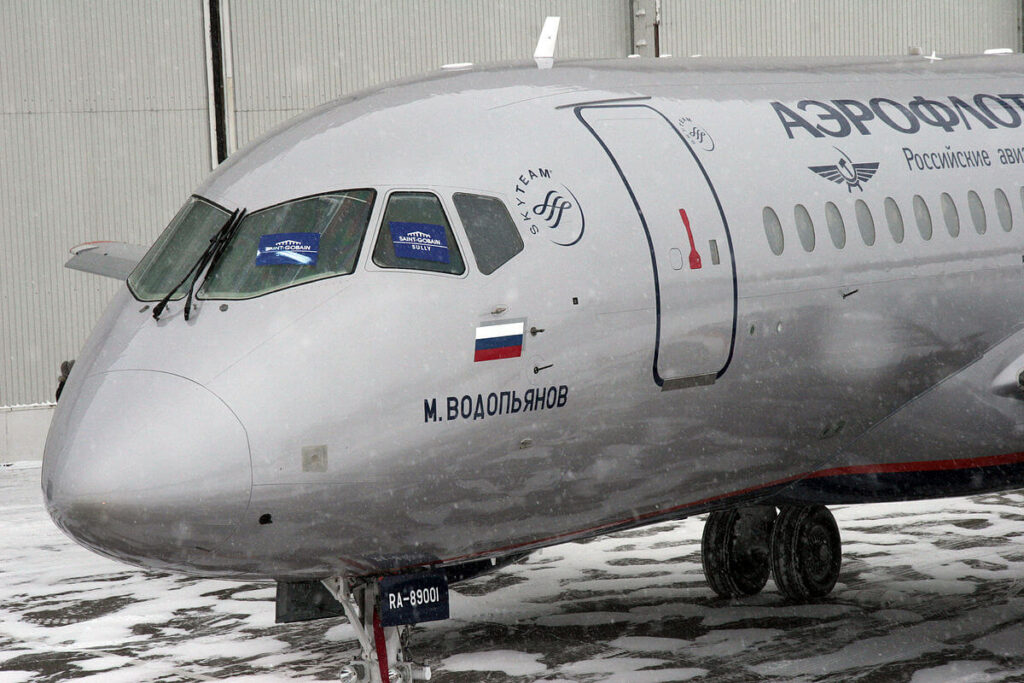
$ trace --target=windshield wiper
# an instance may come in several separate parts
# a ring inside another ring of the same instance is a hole
[[[224,253],[236,234],[247,212],[245,209],[236,210],[236,214],[228,223],[213,250],[205,266],[197,269],[190,285],[184,310],[184,319],[188,321],[194,295],[213,271]],[[203,282],[196,284],[202,274]]]
[[[182,285],[191,279],[184,309],[185,321],[189,319],[192,302],[197,280],[204,271],[213,266],[222,254],[234,235],[246,212],[242,209],[236,209],[231,215],[228,220],[210,239],[210,244],[184,276],[153,309],[153,316],[157,321],[170,300]]]

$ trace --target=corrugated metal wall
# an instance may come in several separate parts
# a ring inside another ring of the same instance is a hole
[[[710,56],[886,55],[907,53],[910,46],[920,47],[929,55],[933,49],[940,54],[979,53],[988,48],[1020,48],[1021,1],[1016,0],[782,0],[662,0],[660,36],[661,53],[682,56],[697,54]]]
[[[487,63],[531,58],[546,15],[562,17],[556,55],[561,58],[626,56],[630,48],[630,0],[382,0],[374,2],[315,0],[287,3],[276,0],[231,0],[230,9],[238,145],[242,145],[287,118],[316,105],[370,85],[439,68],[442,64],[460,62]]]
[[[51,400],[59,361],[75,356],[117,283],[62,268],[68,246],[96,238],[150,243],[210,168],[203,0],[0,0],[0,255],[0,406]],[[289,0],[219,0],[229,19],[238,143],[243,144],[273,125],[312,106],[372,84],[461,61],[488,62],[530,58],[545,15],[562,16],[557,58],[622,56],[631,52],[638,37],[652,35],[656,0]],[[910,45],[945,53],[976,52],[988,47],[1020,47],[1020,0],[662,0],[659,35],[662,53],[719,55],[904,54]],[[652,55],[653,43],[636,51]]]
[[[0,406],[52,400],[60,360],[74,358],[118,283],[62,268],[69,247],[88,240],[107,239],[150,243],[210,167],[202,4],[198,0],[74,2],[54,0],[1,0],[0,9],[0,256]]]

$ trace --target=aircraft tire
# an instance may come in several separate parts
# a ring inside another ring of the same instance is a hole
[[[702,564],[707,582],[715,593],[726,598],[755,595],[763,589],[769,577],[771,569],[769,541],[776,514],[774,507],[754,506],[712,512],[705,524],[702,539]]]
[[[795,505],[781,508],[772,533],[771,550],[771,560],[773,577],[780,592],[789,599],[796,601],[805,601],[823,597],[832,591],[838,578],[841,564],[841,540],[837,524],[831,512],[822,505],[799,506]]]

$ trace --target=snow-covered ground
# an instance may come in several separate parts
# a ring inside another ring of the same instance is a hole
[[[1024,680],[1024,494],[1016,493],[907,504],[842,507],[835,510],[844,540],[844,566],[835,592],[817,605],[789,605],[771,584],[756,598],[729,601],[715,598],[703,581],[699,558],[700,517],[538,551],[521,563],[453,588],[452,619],[415,628],[411,645],[416,658],[434,667],[436,681],[619,681],[627,683],[674,681],[900,681],[927,682]],[[40,502],[38,462],[0,467],[0,683],[82,680],[121,683],[189,681],[334,681],[341,666],[357,650],[351,629],[342,619],[275,626],[272,586],[183,578],[119,565],[78,547],[53,527]]]

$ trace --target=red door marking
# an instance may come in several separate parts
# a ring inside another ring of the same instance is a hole
[[[701,269],[702,265],[700,256],[696,249],[695,244],[687,214],[684,209],[678,209],[688,236],[691,249],[689,256],[689,263],[690,269]]]

